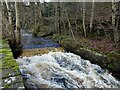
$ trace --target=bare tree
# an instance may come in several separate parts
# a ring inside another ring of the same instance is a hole
[[[57,2],[54,3],[55,9],[55,30],[57,33],[58,25],[58,15],[57,6]]]
[[[75,42],[75,38],[72,28],[68,15],[67,11],[65,7],[63,7],[65,11],[67,22],[68,22],[69,32],[71,32],[73,39]]]
[[[78,16],[77,15],[78,11],[78,7],[76,3],[76,9],[75,18],[74,22],[75,24],[76,36],[77,34],[78,27],[77,22]]]
[[[39,4],[39,8],[40,6],[39,11],[39,17],[41,20],[42,16],[42,5],[40,1]]]
[[[91,13],[90,24],[90,32],[92,32],[93,19],[94,15],[94,10],[95,0],[93,0],[92,5]]]
[[[112,0],[112,23],[114,35],[114,39],[115,43],[118,43],[119,42],[119,38],[118,25],[118,17],[117,4],[115,1],[116,0]]]
[[[85,14],[86,4],[85,6],[86,2],[83,2],[83,25],[84,35],[86,38],[87,34],[86,36],[86,31],[85,18]]]
[[[61,16],[61,8],[60,10],[61,6],[60,2],[56,2],[54,3],[55,9],[55,29],[57,33],[61,34],[61,18],[60,20]]]
[[[8,18],[10,25],[12,24],[12,20],[11,13],[8,3],[8,1],[6,0],[5,1],[8,13]]]
[[[19,43],[20,43],[20,29],[19,16],[19,12],[18,8],[19,10],[18,6],[18,2],[16,0],[15,3],[15,9],[16,21],[16,33],[15,34],[16,38],[16,42]]]
[[[37,12],[36,8],[37,10],[36,6],[37,8],[36,2],[33,3],[36,5],[34,5],[35,17],[35,27],[36,29],[36,24],[37,22],[36,23],[37,16]]]
[[[14,33],[12,23],[12,14],[10,8],[8,4],[8,2],[9,1],[5,0],[6,8],[7,8],[8,18],[9,23],[8,27],[9,31],[8,36],[10,37],[7,39],[13,39],[14,37]]]

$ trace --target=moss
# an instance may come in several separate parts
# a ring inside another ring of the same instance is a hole
[[[112,64],[108,64],[108,68],[113,69],[114,67]]]
[[[7,68],[5,69],[9,68],[12,68],[14,70],[18,70],[19,68],[17,63],[14,59],[7,57],[5,59],[4,57],[3,64],[3,68]]]
[[[2,49],[0,49],[0,52],[5,55],[5,57],[3,57],[3,59],[1,63],[3,64],[1,66],[2,66],[2,68],[12,68],[13,70],[18,70],[19,68],[17,62],[14,60],[12,53],[8,45],[7,42],[5,42],[5,40],[2,40],[3,43],[3,45],[6,45],[4,47],[2,47]],[[6,46],[6,47],[5,47]]]
[[[10,75],[17,75],[15,76],[20,75],[19,68],[19,66],[15,59],[14,60],[13,55],[9,46],[5,40],[2,40],[3,44],[2,43],[2,48],[0,50],[2,58],[2,60],[0,60],[0,67],[3,67],[1,68],[2,70],[0,72],[2,72],[4,76],[1,78],[5,77],[5,78],[9,76]],[[14,86],[13,83],[10,84],[6,83],[5,84],[4,83],[2,87],[6,88],[10,88]]]
[[[0,49],[0,52],[6,54],[10,52],[12,50],[10,50],[6,48],[2,48],[4,49]]]
[[[0,71],[2,67],[2,60],[0,60]]]
[[[108,53],[106,53],[107,58],[113,60],[111,61],[116,61],[120,62],[120,50],[116,51],[112,51]]]
[[[11,86],[11,84],[6,84],[2,87],[6,88],[10,88]]]

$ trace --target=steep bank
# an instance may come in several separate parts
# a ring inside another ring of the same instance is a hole
[[[23,80],[21,75],[19,71],[19,67],[18,64],[13,57],[11,50],[8,44],[7,45],[7,41],[3,40],[0,40],[0,57],[1,55],[0,65],[2,77],[2,82],[1,80],[2,84],[2,88],[23,88],[24,90]]]

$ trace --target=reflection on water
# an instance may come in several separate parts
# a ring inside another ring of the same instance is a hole
[[[120,82],[115,79],[108,71],[103,70],[100,66],[93,64],[92,64],[87,60],[81,59],[81,57],[76,55],[72,53],[54,52],[49,52],[51,53],[40,55],[42,56],[37,56],[25,57],[17,59],[17,63],[18,62],[20,66],[20,70],[23,76],[26,80],[25,82],[27,87],[32,88],[116,88],[120,87]]]

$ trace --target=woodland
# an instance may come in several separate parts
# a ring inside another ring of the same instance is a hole
[[[7,41],[10,46],[11,50],[12,50],[13,56],[16,59],[22,56],[32,56],[40,54],[40,55],[46,52],[50,52],[51,48],[48,51],[48,47],[54,47],[53,51],[55,51],[56,47],[60,47],[61,52],[62,51],[71,52],[78,55],[82,58],[86,60],[90,60],[92,62],[91,63],[99,65],[104,69],[106,69],[113,73],[113,76],[120,80],[120,25],[120,2],[116,2],[115,0],[112,0],[112,2],[97,2],[93,0],[90,2],[59,2],[61,1],[56,2],[52,1],[48,2],[47,1],[41,2],[16,2],[18,1],[13,2],[9,2],[5,0],[5,2],[1,2],[2,20],[2,39]],[[30,37],[26,39],[23,39],[27,37]],[[54,45],[52,44],[50,43],[54,43]]]

